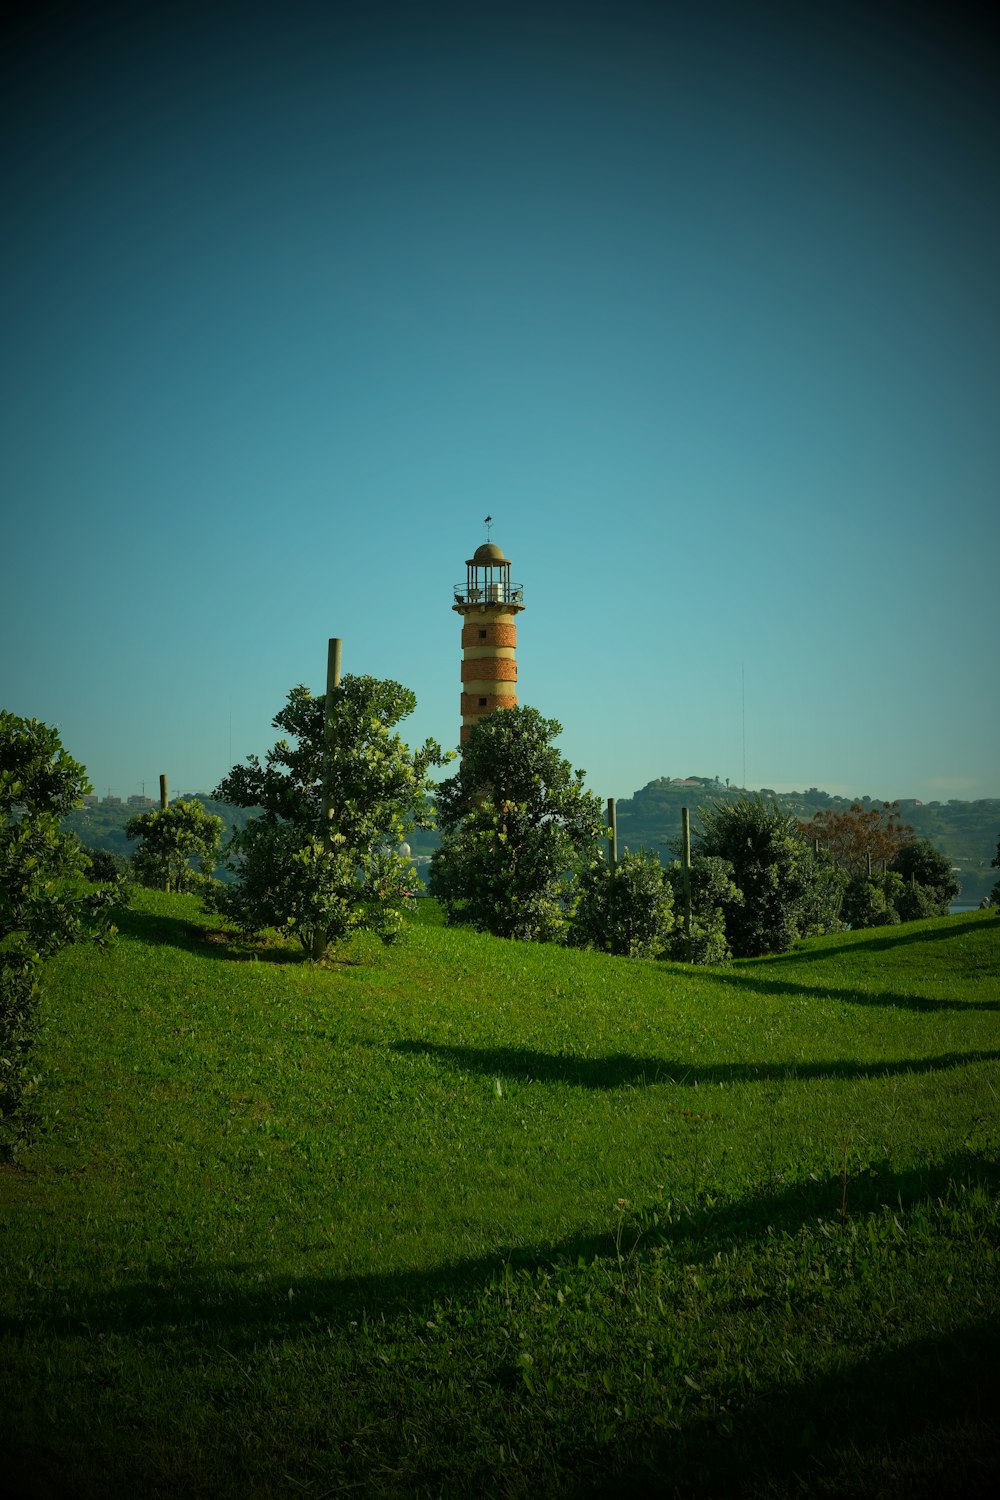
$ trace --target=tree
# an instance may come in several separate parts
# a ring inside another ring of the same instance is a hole
[[[584,771],[574,770],[552,743],[563,727],[528,707],[499,710],[479,720],[463,748],[459,771],[438,788],[437,806],[443,841],[431,859],[429,889],[443,903],[448,923],[467,923],[498,936],[542,940],[559,938],[565,930],[573,877],[605,829],[598,798],[584,788]]]
[[[726,933],[726,912],[731,906],[743,904],[743,896],[733,880],[733,866],[726,860],[718,857],[700,856],[692,861],[690,870],[691,912],[690,935],[686,932],[683,917],[683,867],[678,859],[666,868],[665,876],[672,890],[677,920],[668,938],[663,956],[675,961],[705,964],[721,964],[730,962],[732,955]]]
[[[824,810],[816,812],[810,822],[799,822],[799,830],[805,838],[814,840],[829,853],[838,866],[852,876],[868,876],[880,866],[887,867],[905,845],[915,838],[914,829],[902,821],[898,803],[876,803],[866,806],[856,800],[847,811]]]
[[[954,876],[949,859],[926,840],[917,840],[901,848],[891,863],[890,870],[901,876],[904,886],[899,899],[900,916],[904,920],[911,920],[918,916],[933,915],[948,915],[951,903],[958,895],[960,887]],[[925,894],[923,900],[912,895],[907,902],[907,887],[911,893],[920,888]],[[931,909],[927,910],[928,901]]]
[[[1000,879],[993,887],[989,898],[993,906],[1000,907]],[[991,861],[991,868],[996,868],[1000,869],[1000,837],[998,837],[996,855]]]
[[[901,919],[897,905],[903,889],[901,877],[893,872],[889,872],[884,876],[870,878],[861,874],[852,876],[845,887],[841,911],[842,920],[853,930],[898,924]]]
[[[85,872],[87,879],[95,883],[105,883],[111,881],[124,880],[128,871],[128,861],[121,856],[107,849],[93,849],[83,845],[83,851],[88,862],[88,867]]]
[[[445,761],[439,746],[431,740],[414,753],[391,730],[416,707],[414,694],[394,681],[347,675],[332,695],[328,736],[324,698],[315,698],[304,685],[294,688],[272,724],[292,738],[279,740],[262,763],[256,755],[231,770],[213,794],[219,801],[262,811],[234,833],[227,850],[227,864],[234,877],[233,886],[213,888],[212,904],[249,933],[276,926],[295,933],[306,951],[316,960],[355,929],[374,930],[387,942],[399,935],[404,907],[416,890],[416,876],[408,859],[396,850],[410,826],[424,814],[430,768]],[[330,825],[324,828],[324,785],[330,798]]]
[[[830,909],[825,914],[817,897],[821,888],[822,868],[800,833],[796,819],[762,798],[748,797],[732,801],[715,801],[699,809],[699,826],[691,840],[696,854],[728,860],[743,901],[726,908],[726,932],[734,956],[745,957],[787,950],[806,931],[831,930],[837,926],[836,914]]]
[[[571,945],[629,957],[655,958],[663,951],[674,926],[673,894],[658,859],[644,852],[632,853],[625,851],[614,866],[602,858],[595,858],[579,875],[575,908],[568,928],[568,940]]]
[[[127,838],[142,840],[131,859],[137,875],[145,885],[167,891],[184,892],[201,888],[212,875],[219,860],[224,823],[220,817],[207,813],[199,801],[179,800],[164,808],[140,814],[130,819],[125,830]],[[192,865],[191,860],[197,861],[197,870]]]
[[[121,883],[97,889],[84,878],[89,864],[77,837],[60,831],[60,819],[91,790],[84,767],[64,751],[57,731],[39,721],[0,711],[0,1141],[10,1146],[21,1126],[27,1090],[27,1056],[34,1037],[38,985],[44,961],[71,943],[83,940],[102,942],[111,934],[111,906],[124,900]]]

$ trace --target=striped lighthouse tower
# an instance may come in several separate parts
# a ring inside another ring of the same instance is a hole
[[[463,618],[462,645],[461,744],[466,742],[473,726],[485,715],[497,709],[517,707],[516,616],[524,607],[522,587],[510,580],[511,564],[496,544],[488,542],[477,548],[472,558],[466,561],[467,574],[465,582],[455,586],[453,608]]]

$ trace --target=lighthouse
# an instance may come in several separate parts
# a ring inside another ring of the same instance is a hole
[[[473,726],[485,715],[496,710],[517,707],[516,616],[523,608],[523,588],[510,579],[511,563],[495,543],[485,542],[466,563],[467,574],[464,583],[455,585],[453,609],[462,617],[462,643],[461,744],[466,742]]]

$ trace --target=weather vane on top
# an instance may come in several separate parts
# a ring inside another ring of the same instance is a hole
[[[490,535],[490,530],[493,523],[493,519],[491,515],[487,515],[484,519],[484,524],[487,530],[487,541],[489,541]]]

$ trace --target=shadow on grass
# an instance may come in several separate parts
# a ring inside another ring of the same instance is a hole
[[[857,935],[853,941],[834,945],[825,943],[814,949],[777,955],[763,959],[764,963],[795,963],[820,962],[832,956],[844,954],[859,956],[872,952],[884,952],[903,946],[948,941],[973,933],[982,934],[990,928],[990,921],[983,918],[973,920],[950,917],[942,920],[942,926],[928,929],[913,923],[892,927],[869,929],[866,936]]]
[[[669,1084],[692,1086],[778,1081],[796,1082],[823,1079],[881,1079],[892,1076],[935,1072],[974,1063],[1000,1061],[1000,1050],[953,1052],[930,1057],[863,1063],[850,1059],[748,1063],[690,1063],[674,1059],[616,1054],[593,1058],[554,1054],[529,1049],[505,1047],[479,1048],[406,1039],[392,1045],[395,1052],[433,1057],[462,1071],[525,1083],[563,1083],[573,1087],[607,1090]]]
[[[902,1009],[920,1012],[955,1011],[964,1012],[1000,1012],[1000,1000],[962,1000],[889,992],[869,992],[801,981],[773,978],[765,965],[744,971],[711,969],[711,979],[713,983],[781,997],[827,998],[854,1005],[884,1009]],[[673,965],[670,978],[694,979],[704,983],[704,972],[692,967]]]
[[[175,1334],[187,1330],[199,1337],[225,1335],[228,1348],[312,1334],[333,1319],[422,1315],[433,1303],[481,1291],[503,1280],[506,1275],[542,1267],[575,1265],[654,1248],[671,1250],[686,1264],[710,1261],[717,1251],[761,1240],[777,1231],[795,1232],[805,1224],[838,1219],[845,1185],[838,1171],[822,1179],[809,1178],[776,1188],[759,1188],[737,1199],[697,1200],[686,1208],[675,1203],[672,1214],[651,1229],[650,1204],[615,1232],[579,1233],[554,1243],[508,1245],[486,1255],[458,1260],[431,1269],[335,1278],[260,1271],[255,1265],[235,1262],[205,1267],[150,1263],[146,1278],[96,1292],[68,1295],[65,1288],[54,1289],[47,1309],[37,1305],[24,1315],[0,1318],[0,1332],[28,1338],[40,1326],[62,1335]],[[885,1160],[847,1178],[847,1217],[875,1211],[884,1204],[903,1209],[927,1198],[945,1198],[956,1183],[1000,1192],[1000,1163],[973,1152],[962,1150],[937,1163],[899,1173]],[[326,1246],[295,1245],[296,1258]]]
[[[623,1425],[621,1438],[570,1444],[564,1429],[554,1428],[551,1440],[566,1452],[564,1496],[748,1496],[805,1494],[971,1498],[993,1493],[1000,1399],[997,1322],[971,1308],[966,1320],[942,1332],[865,1352],[861,1331],[844,1357],[831,1350],[820,1371],[734,1369],[722,1401],[689,1397],[686,1405]],[[576,1235],[555,1244],[511,1247],[421,1272],[341,1278],[259,1272],[255,1265],[150,1266],[145,1279],[83,1296],[52,1289],[48,1308],[0,1322],[0,1329],[28,1341],[43,1331],[118,1353],[115,1339],[135,1339],[153,1360],[199,1369],[218,1351],[231,1360],[261,1358],[261,1352],[303,1339],[320,1349],[344,1347],[356,1328],[375,1330],[361,1358],[373,1358],[381,1347],[407,1347],[442,1302],[469,1299],[469,1336],[479,1337],[475,1299],[536,1268],[573,1267],[601,1255],[610,1263],[652,1244],[626,1225],[626,1237]],[[835,1224],[843,1188],[839,1173],[722,1203],[698,1203],[658,1232],[655,1246],[689,1271],[722,1249],[822,1221]],[[847,1187],[849,1217],[886,1205],[902,1208],[948,1195],[955,1183],[1000,1191],[1000,1163],[962,1151],[934,1166],[899,1173],[883,1162]],[[486,1401],[481,1422],[507,1441],[508,1404],[523,1395],[516,1367],[493,1347],[476,1365],[476,1379],[511,1388],[505,1402]],[[397,1397],[419,1425],[428,1410],[407,1372]],[[80,1453],[95,1470],[79,1493],[96,1493],[102,1438]],[[389,1423],[379,1462],[397,1452],[396,1423]],[[612,1400],[588,1394],[577,1399],[610,1415]],[[375,1416],[384,1411],[384,1389],[375,1396]],[[350,1366],[350,1378],[364,1378],[364,1365]],[[88,1400],[85,1381],[73,1402]],[[458,1493],[453,1486],[436,1486],[437,1493]],[[447,1408],[441,1422],[456,1421]]]
[[[280,941],[252,941],[236,932],[171,916],[125,910],[116,916],[116,926],[123,935],[150,945],[166,945],[203,956],[233,961],[259,961],[280,964],[296,964],[306,961],[304,950]]]
[[[851,1362],[823,1376],[773,1385],[748,1403],[734,1402],[721,1421],[718,1413],[690,1416],[677,1431],[662,1432],[640,1444],[640,1453],[574,1492],[579,1499],[613,1493],[630,1497],[773,1495],[841,1495],[974,1500],[993,1495],[1000,1466],[1000,1368],[996,1359],[1000,1329],[995,1319],[981,1318],[953,1331],[916,1339]]]

